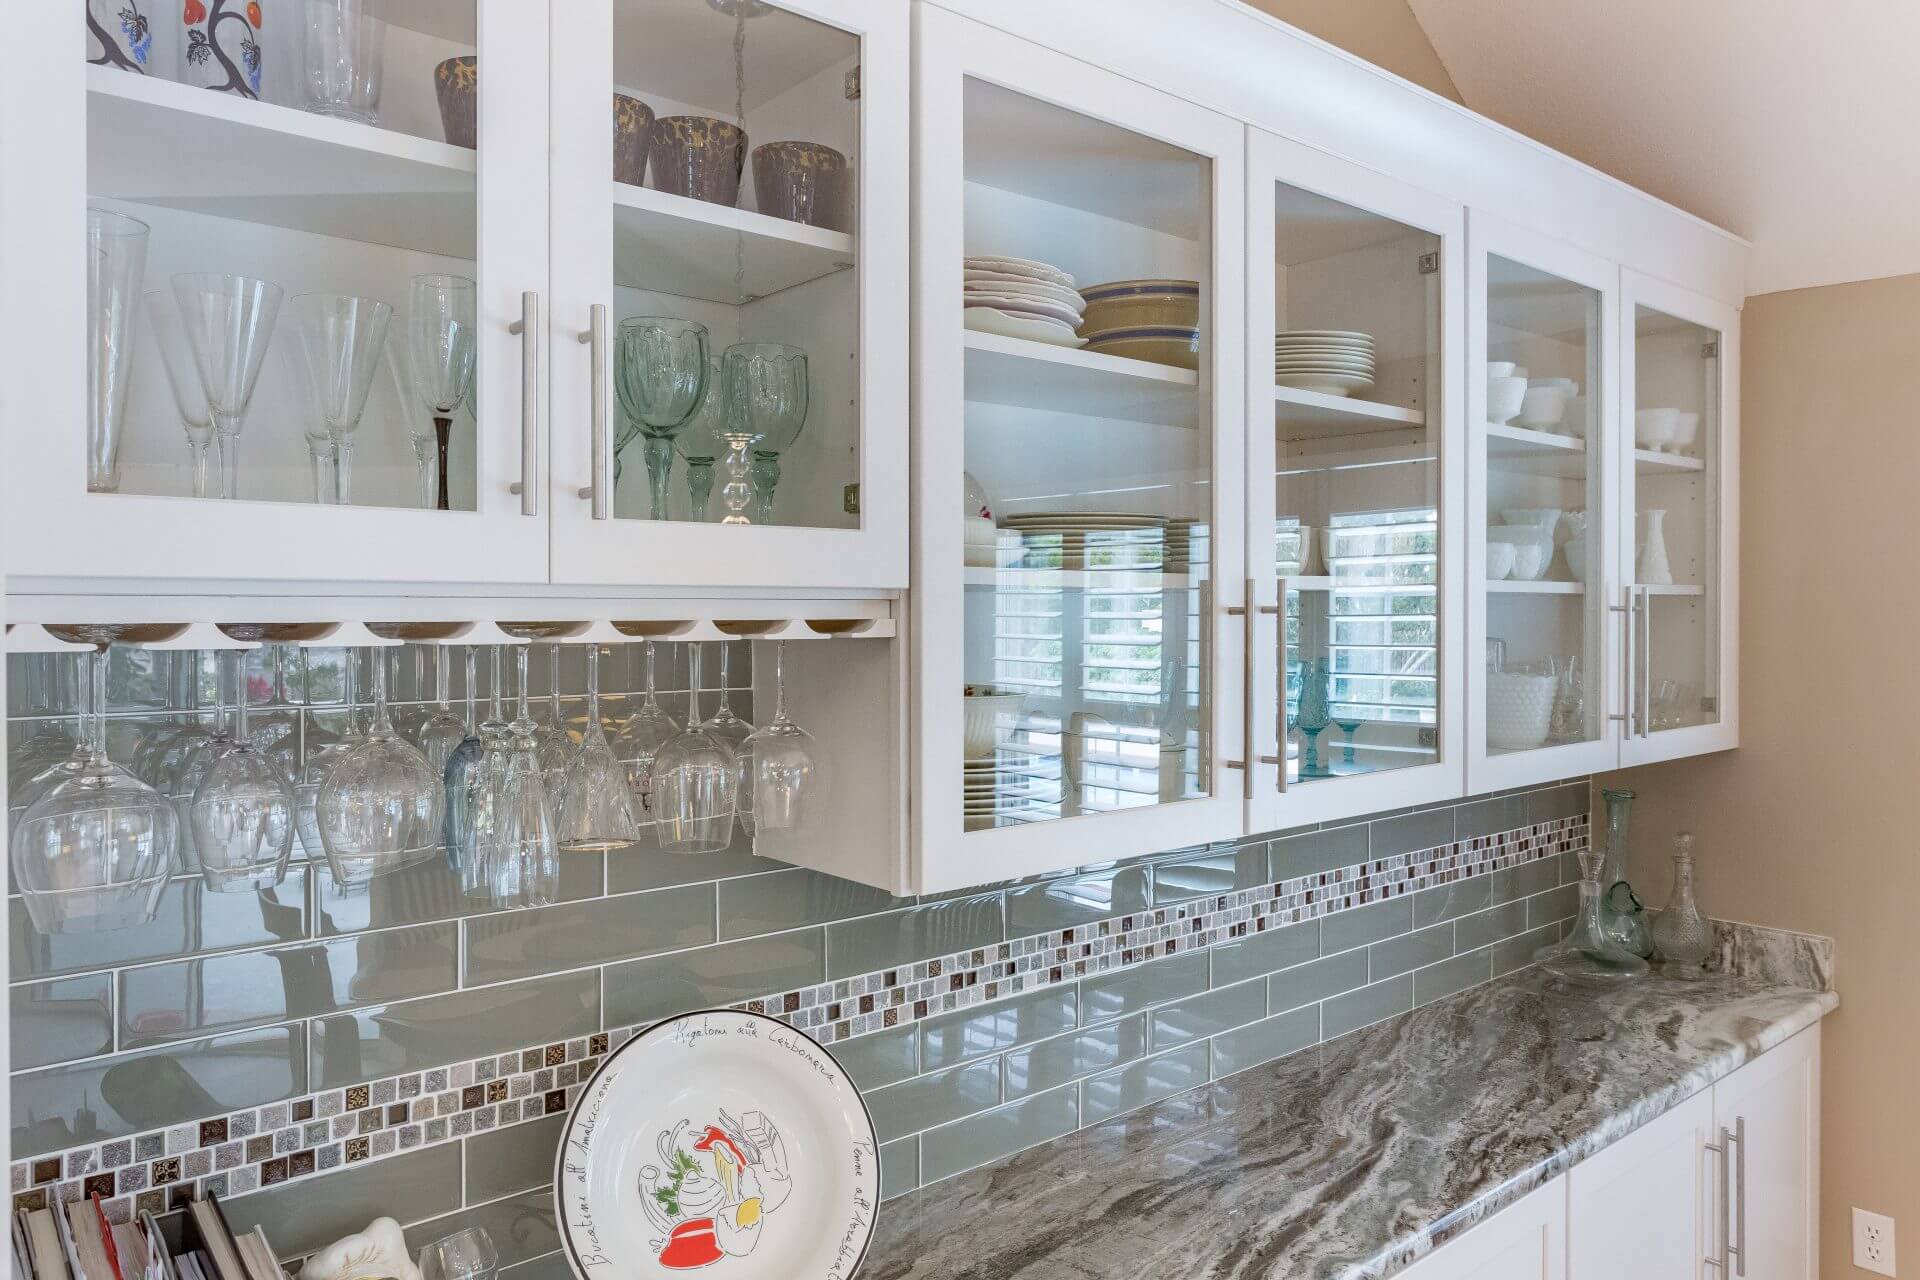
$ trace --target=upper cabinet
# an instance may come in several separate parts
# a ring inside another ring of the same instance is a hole
[[[912,621],[914,886],[921,892],[1004,878],[1091,856],[1109,858],[1235,835],[1242,829],[1244,716],[1244,627],[1225,611],[1244,607],[1242,434],[1243,131],[1239,124],[1126,79],[926,6],[916,26],[914,604]]]

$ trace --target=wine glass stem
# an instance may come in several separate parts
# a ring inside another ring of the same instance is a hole
[[[730,712],[729,676],[730,662],[730,644],[722,641],[720,659],[719,708],[716,714],[724,715]]]
[[[472,645],[466,647],[465,662],[466,724],[467,732],[471,735],[476,732],[477,724],[476,714],[477,698],[477,649]]]
[[[90,656],[88,675],[91,720],[89,735],[89,747],[95,758],[101,760],[106,758],[106,709],[107,646],[102,644]]]
[[[189,435],[190,462],[193,493],[194,498],[206,498],[209,479],[209,472],[207,452],[207,441]]]
[[[334,453],[334,480],[335,502],[342,505],[350,504],[352,500],[351,486],[352,464],[352,443],[350,441],[336,445]]]
[[[501,719],[501,646],[495,645],[491,652],[491,672],[490,706],[489,719],[498,723]]]
[[[586,655],[586,684],[588,701],[587,714],[587,731],[591,732],[599,725],[600,713],[599,690],[599,664],[600,650],[597,644],[589,645]]]
[[[687,724],[691,728],[703,722],[699,713],[701,677],[701,646],[697,641],[688,646],[689,652],[689,710]]]
[[[451,417],[439,416],[433,419],[436,439],[435,476],[434,482],[437,486],[436,506],[438,510],[450,510],[447,470],[450,436],[452,421]]]
[[[522,723],[530,721],[528,680],[530,651],[530,643],[522,643],[516,647],[516,673],[518,684],[518,692],[516,720]]]
[[[560,729],[562,721],[562,703],[560,685],[561,646],[557,643],[550,645],[549,662],[551,719],[553,728]]]
[[[246,683],[246,662],[244,650],[232,650],[233,679],[235,702],[235,727],[234,740],[242,745],[247,741],[249,732],[248,715],[248,697]]]
[[[221,470],[221,497],[228,500],[237,499],[238,443],[238,434],[222,432],[217,437],[217,445]]]
[[[358,651],[348,648],[344,665],[344,681],[348,715],[347,722],[348,737],[357,732],[358,722],[357,677]]]
[[[714,464],[710,461],[688,462],[688,484],[691,516],[694,521],[706,522],[714,478]]]
[[[228,709],[229,703],[228,682],[229,676],[226,652],[215,650],[215,727],[216,735],[226,735],[228,727]]]
[[[778,455],[762,453],[755,453],[752,465],[752,473],[756,522],[763,524],[771,523],[771,515],[776,487],[781,477],[781,467]]]
[[[785,698],[786,689],[784,677],[785,641],[776,641],[775,655],[776,699],[775,710],[775,720],[784,723],[787,717]]]
[[[374,716],[373,731],[377,734],[385,735],[392,731],[388,718],[387,702],[388,694],[386,658],[384,652],[375,651],[373,655]]]
[[[645,458],[650,487],[651,519],[664,520],[668,518],[669,485],[673,458],[673,446],[670,440],[650,438],[645,441]]]
[[[449,701],[450,679],[445,645],[433,645],[435,693],[437,708],[443,712],[448,711]]]
[[[313,490],[313,502],[317,505],[324,505],[328,504],[332,487],[328,478],[328,458],[322,451],[310,448],[310,467]]]

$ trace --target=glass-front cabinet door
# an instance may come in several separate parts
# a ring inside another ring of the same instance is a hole
[[[1242,625],[1224,610],[1244,604],[1241,396],[1243,132],[1235,122],[952,15],[923,7],[916,28],[916,296],[913,784],[917,888],[936,890],[1232,836],[1241,831],[1243,734]]]
[[[1621,760],[1627,766],[1737,746],[1736,708],[1737,618],[1737,485],[1730,480],[1737,455],[1738,311],[1630,270],[1623,273],[1621,401],[1631,413],[1630,463],[1622,462],[1622,534],[1632,533],[1627,555],[1627,694]]]
[[[1474,587],[1469,619],[1470,791],[1517,785],[1612,767],[1618,757],[1617,710],[1624,690],[1616,662],[1625,609],[1612,498],[1617,494],[1617,268],[1601,259],[1474,211],[1470,216],[1468,401],[1472,446],[1468,568]]]
[[[543,413],[538,378],[538,302],[546,288],[546,124],[542,111],[548,76],[545,9],[504,0],[304,0],[126,1],[18,6],[9,13],[9,46],[42,53],[9,61],[34,106],[0,123],[13,196],[6,207],[13,339],[7,348],[9,589],[29,591],[74,577],[208,582],[545,581],[545,506],[537,500]]]
[[[1248,143],[1247,560],[1254,598],[1251,700],[1256,744],[1248,825],[1260,831],[1459,795],[1465,779],[1461,675],[1465,393],[1451,370],[1459,362],[1465,315],[1464,215],[1460,206],[1255,130]]]
[[[893,0],[570,0],[553,4],[553,581],[703,587],[898,588],[906,586],[906,251],[908,6]]]

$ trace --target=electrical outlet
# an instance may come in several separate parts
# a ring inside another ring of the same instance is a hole
[[[1895,1221],[1890,1217],[1853,1207],[1852,1212],[1853,1262],[1856,1267],[1891,1277],[1895,1276]]]

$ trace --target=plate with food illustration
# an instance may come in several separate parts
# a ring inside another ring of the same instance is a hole
[[[771,1017],[729,1010],[685,1014],[654,1026],[613,1051],[585,1084],[569,1115],[556,1163],[556,1204],[565,1253],[580,1280],[699,1275],[717,1280],[850,1280],[867,1250],[880,1200],[877,1141],[869,1113],[852,1081],[827,1051],[805,1033]]]

